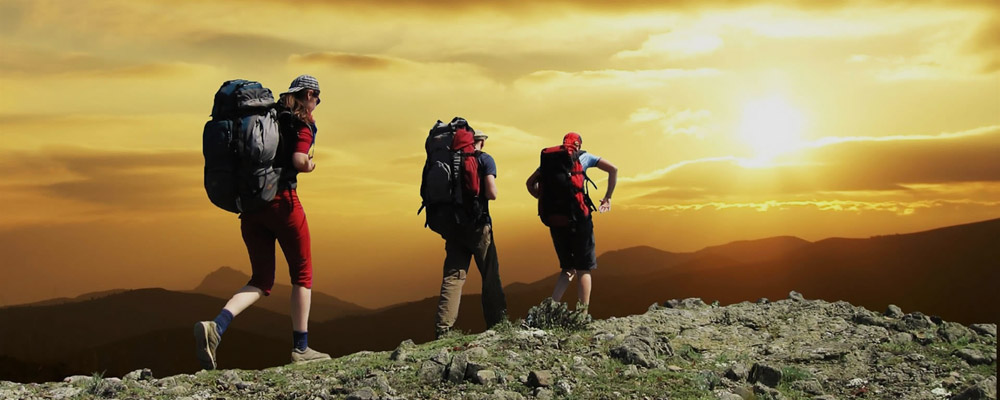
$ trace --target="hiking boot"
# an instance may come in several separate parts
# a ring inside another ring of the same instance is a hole
[[[194,334],[196,345],[196,355],[203,369],[208,370],[213,370],[217,368],[216,357],[216,350],[221,340],[214,321],[199,321],[194,326]]]
[[[330,355],[325,353],[319,352],[308,347],[303,350],[295,349],[293,348],[291,355],[291,359],[293,363],[303,363],[321,360],[327,360],[331,359]]]
[[[435,340],[441,339],[443,337],[450,333],[451,329],[449,328],[444,328],[436,327],[435,330]]]

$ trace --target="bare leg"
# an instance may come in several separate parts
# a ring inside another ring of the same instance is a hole
[[[311,304],[311,289],[298,285],[292,285],[291,304],[291,311],[293,331],[302,332],[308,332],[308,323]]]
[[[580,276],[578,282],[578,294],[579,302],[585,305],[585,306],[589,305],[590,298],[592,287],[592,279],[590,271],[579,271]]]
[[[559,302],[569,284],[575,276],[575,270],[563,270],[560,275],[552,295],[552,299],[557,302]]]
[[[257,287],[251,286],[245,286],[235,293],[223,308],[227,310],[235,317],[262,297],[263,291]]]

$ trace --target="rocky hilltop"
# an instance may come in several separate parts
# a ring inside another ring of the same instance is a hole
[[[76,375],[57,383],[27,384],[0,382],[0,399],[69,398],[304,399],[728,399],[996,399],[996,324],[961,325],[917,312],[905,313],[893,305],[880,314],[848,303],[805,299],[794,291],[787,298],[773,303],[764,299],[725,306],[708,305],[698,299],[673,300],[652,306],[642,315],[593,321],[558,304],[542,304],[531,311],[526,322],[516,321],[476,335],[450,334],[442,339],[418,345],[406,340],[393,352],[361,352],[328,361],[258,370],[202,371],[196,374],[155,377],[155,371],[137,370],[121,378]]]

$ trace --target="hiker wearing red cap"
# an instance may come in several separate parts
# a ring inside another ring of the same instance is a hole
[[[549,229],[562,272],[559,277],[552,295],[552,300],[559,301],[572,280],[578,277],[578,306],[585,309],[589,306],[592,283],[591,271],[597,268],[592,216],[593,211],[606,212],[611,210],[611,198],[617,182],[617,168],[607,160],[582,150],[582,137],[573,131],[564,136],[562,145],[542,149],[540,165],[528,179],[526,183],[529,193],[539,200],[539,217]],[[586,174],[587,169],[595,166],[609,174],[607,191],[596,208],[590,199],[587,187],[588,183],[596,187]]]
[[[217,368],[216,350],[227,327],[234,318],[262,297],[270,294],[275,278],[275,241],[280,245],[287,262],[292,285],[291,308],[293,346],[290,361],[299,362],[328,359],[330,355],[308,348],[308,321],[311,303],[312,269],[310,236],[305,214],[296,192],[298,173],[308,173],[316,169],[311,154],[317,131],[312,113],[320,102],[318,81],[310,75],[301,75],[292,82],[288,91],[282,93],[275,106],[278,111],[278,131],[281,137],[274,158],[274,170],[279,172],[277,194],[264,207],[240,214],[242,235],[249,254],[252,272],[249,282],[234,294],[214,320],[195,323],[196,354],[204,369]]]

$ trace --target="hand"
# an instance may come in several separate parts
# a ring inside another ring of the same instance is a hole
[[[599,212],[603,213],[611,210],[611,202],[610,198],[605,198],[601,200],[599,208]]]

